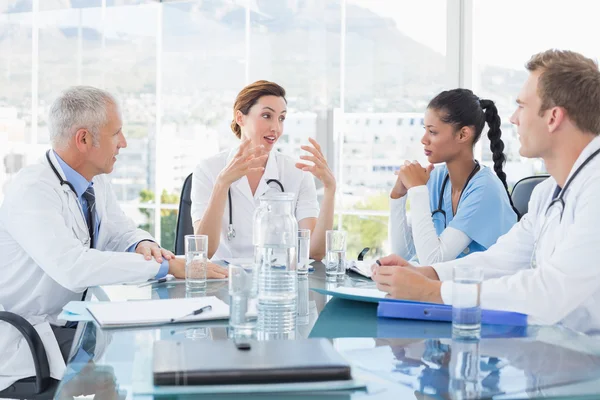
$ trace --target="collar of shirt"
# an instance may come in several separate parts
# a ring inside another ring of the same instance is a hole
[[[66,180],[72,184],[76,192],[77,197],[81,200],[82,195],[87,189],[89,187],[93,185],[93,182],[88,181],[80,174],[72,168],[53,150],[53,152],[65,176]]]

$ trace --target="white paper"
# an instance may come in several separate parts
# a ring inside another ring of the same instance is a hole
[[[89,301],[71,301],[64,306],[62,311],[57,318],[57,322],[68,321],[76,322],[83,321],[93,321],[93,317],[89,313],[87,309],[88,305],[94,303]]]
[[[252,258],[228,258],[224,260],[230,264],[243,267],[244,268],[250,268],[254,266],[254,259]]]
[[[169,323],[172,318],[178,318],[210,304],[212,309],[199,314],[180,319],[175,322],[205,321],[209,320],[224,319],[229,318],[229,307],[225,302],[213,296],[194,298],[154,300],[146,300],[122,302],[101,302],[90,304],[87,308],[90,313],[102,327],[113,327],[143,325],[149,325]]]
[[[377,289],[369,288],[364,288],[352,287],[340,286],[330,290],[331,292],[335,292],[350,295],[357,297],[356,301],[361,299],[359,298],[361,297],[382,298],[386,298],[387,293]]]

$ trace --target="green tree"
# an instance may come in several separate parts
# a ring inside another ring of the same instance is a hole
[[[177,210],[161,209],[161,234],[160,243],[163,248],[173,251],[174,249],[176,222],[177,224]],[[178,204],[180,198],[179,194],[169,194],[165,189],[161,194],[161,204]],[[140,208],[140,212],[146,216],[148,223],[140,225],[140,228],[151,232],[153,227],[152,223],[153,219],[152,210],[150,209]],[[152,203],[155,199],[155,195],[153,191],[144,189],[140,193],[140,202],[145,203]]]
[[[388,217],[382,216],[368,216],[344,215],[342,221],[342,229],[348,232],[347,255],[347,259],[355,259],[360,251],[365,247],[369,247],[371,249],[366,257],[378,257],[384,255],[384,243],[387,239],[388,233]],[[385,211],[389,210],[389,197],[386,192],[370,197],[355,205],[353,209],[362,210],[378,210]],[[337,227],[337,218],[333,225]]]

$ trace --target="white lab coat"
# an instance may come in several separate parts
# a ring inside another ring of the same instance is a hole
[[[572,182],[564,197],[565,205],[564,214],[559,222],[558,213],[551,212],[546,222],[546,212],[556,187],[556,181],[551,177],[536,187],[533,192],[529,204],[529,212],[505,235],[499,238],[497,243],[484,252],[472,254],[461,259],[432,265],[443,282],[441,292],[444,303],[452,304],[452,268],[457,265],[483,266],[484,280],[482,286],[481,303],[483,308],[513,311],[528,314],[530,324],[553,324],[561,322],[567,327],[589,333],[600,330],[600,259],[598,250],[600,237],[600,209],[597,204],[600,197],[600,154],[586,165]],[[600,146],[600,137],[595,139],[581,152],[568,177]],[[536,247],[536,268],[530,262]],[[544,232],[540,239],[540,233],[545,223]]]
[[[233,217],[233,226],[237,234],[231,241],[226,237],[229,224],[229,204],[226,204],[221,223],[221,231],[219,247],[213,256],[215,260],[219,259],[242,258],[253,257],[253,214],[259,203],[259,198],[268,191],[280,192],[280,188],[273,182],[270,186],[265,183],[271,179],[276,179],[282,184],[286,193],[295,193],[293,210],[297,220],[319,216],[319,207],[314,179],[310,173],[296,168],[294,158],[282,154],[273,149],[270,153],[263,176],[253,196],[246,176],[242,177],[231,185],[231,189]],[[192,223],[201,220],[208,206],[212,191],[218,175],[227,165],[237,152],[239,148],[234,148],[220,153],[199,163],[194,172],[193,176],[191,196],[192,204],[191,211]]]
[[[112,284],[130,281],[139,281],[152,278],[157,274],[160,266],[155,260],[147,261],[139,254],[124,251],[140,240],[153,238],[146,232],[137,229],[134,222],[124,214],[118,205],[107,177],[103,175],[93,178],[96,201],[96,209],[100,223],[96,249],[89,249],[89,235],[84,216],[76,196],[66,184],[62,185],[44,157],[39,163],[22,169],[7,190],[0,212],[0,302],[7,310],[23,316],[34,325],[46,321],[56,325],[56,317],[70,300],[80,300],[85,289],[91,286]],[[52,162],[61,175],[62,171],[52,151],[50,152]]]

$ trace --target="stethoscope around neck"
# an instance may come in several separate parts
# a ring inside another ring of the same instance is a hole
[[[449,173],[447,173],[443,181],[439,195],[438,203],[437,208],[431,214],[432,219],[438,212],[442,214],[444,218],[444,228],[448,227],[447,226],[447,217],[446,213],[443,209],[443,202],[444,198],[443,198],[446,186],[449,180]],[[466,188],[470,181],[480,169],[480,166],[477,160],[474,160],[475,166],[469,175],[461,191],[457,205],[457,211],[458,209],[458,205]]]
[[[65,185],[67,185],[75,197],[76,198],[78,197],[77,193],[72,183],[67,180],[66,181],[58,171],[51,160],[50,155],[50,151],[52,150],[48,150],[46,153],[46,158],[52,170],[58,179],[60,183],[61,187]],[[80,212],[83,219],[85,221],[86,219],[84,214],[82,208],[79,207]],[[91,234],[89,237],[89,242],[91,246]]]
[[[73,185],[68,181],[64,179],[63,178],[54,165],[51,160],[50,155],[50,151],[49,149],[46,153],[46,158],[52,170],[56,176],[59,180],[61,186],[66,185],[68,186],[73,193],[77,196],[77,193]]]
[[[556,205],[558,206],[559,216],[559,225],[562,221],[562,219],[565,208],[565,201],[564,197],[567,190],[573,181],[585,166],[600,153],[600,149],[599,148],[586,159],[583,162],[574,172],[565,183],[563,187],[556,185],[553,196],[546,209],[544,215],[544,219],[536,239],[534,242],[530,263],[531,268],[537,268],[537,253],[539,249],[539,244],[549,228],[550,224],[550,210]]]
[[[236,232],[233,226],[233,222],[232,201],[231,190],[229,187],[228,192],[229,215],[229,223],[227,231],[227,239],[230,241],[236,237]],[[267,186],[273,183],[277,184],[283,194],[285,192],[284,187],[280,181],[276,179],[270,179],[266,181]]]
[[[598,149],[587,158],[583,162],[575,171],[565,184],[563,188],[561,188],[557,185],[555,189],[555,194],[558,190],[558,195],[551,200],[546,210],[546,215],[548,212],[557,202],[560,206],[560,216],[559,221],[562,221],[562,217],[564,212],[565,207],[565,203],[564,196],[567,190],[572,182],[575,178],[586,165],[600,153],[600,149]]]

